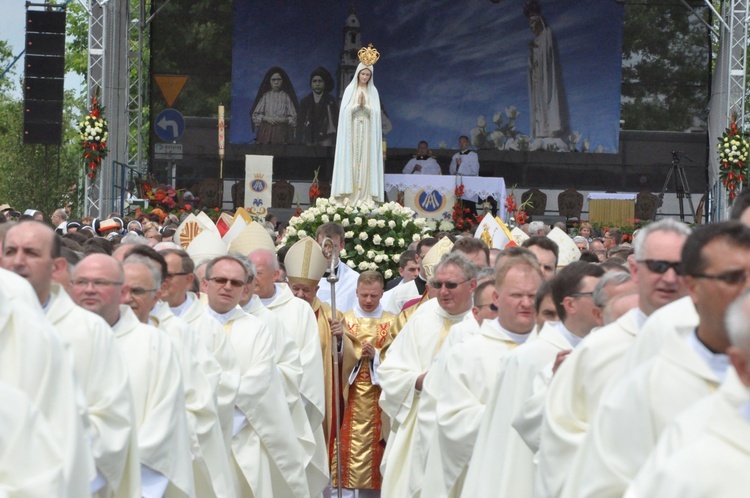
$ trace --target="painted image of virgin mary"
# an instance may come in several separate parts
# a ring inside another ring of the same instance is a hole
[[[297,122],[297,112],[298,104],[297,97],[287,73],[281,67],[271,67],[266,73],[260,86],[251,111],[252,131],[256,132],[256,144],[282,144],[293,143]]]
[[[528,20],[529,26],[534,36],[530,43],[528,79],[529,83],[530,114],[531,124],[531,138],[541,138],[564,137],[569,131],[569,123],[567,99],[563,81],[557,44],[551,28],[542,14],[541,4],[536,0],[527,0],[524,9],[524,15]]]

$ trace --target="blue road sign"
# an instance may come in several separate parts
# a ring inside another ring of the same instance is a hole
[[[171,142],[180,138],[184,132],[185,126],[184,118],[180,112],[174,109],[166,109],[158,114],[155,121],[154,129],[158,137],[163,140]]]

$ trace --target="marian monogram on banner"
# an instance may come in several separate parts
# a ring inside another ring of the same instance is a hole
[[[272,198],[271,192],[273,164],[273,156],[246,155],[245,190],[245,207],[252,217],[261,222],[263,221],[271,206]]]

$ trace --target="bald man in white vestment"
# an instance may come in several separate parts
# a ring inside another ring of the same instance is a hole
[[[66,492],[71,496],[90,496],[90,483],[96,473],[92,454],[87,444],[83,425],[76,400],[79,393],[70,357],[57,333],[43,314],[34,290],[26,280],[12,272],[0,268],[0,381],[24,392],[46,420],[52,436],[62,453],[64,460],[63,472]]]
[[[667,337],[658,355],[641,365],[606,392],[602,399],[601,406],[573,463],[570,477],[565,485],[563,496],[574,497],[603,496],[621,496],[653,450],[662,431],[681,411],[715,391],[726,375],[729,360],[726,354],[729,344],[723,317],[728,305],[747,285],[745,275],[750,272],[750,229],[736,222],[703,225],[689,236],[683,248],[682,259],[686,273],[685,283],[701,319],[698,327],[675,327],[675,332]]]
[[[275,344],[275,364],[280,374],[286,395],[286,399],[295,429],[295,434],[306,455],[305,461],[307,477],[311,496],[317,496],[328,483],[328,476],[318,469],[319,461],[326,461],[327,457],[325,444],[318,444],[310,424],[300,390],[303,374],[299,350],[291,335],[277,315],[265,307],[258,296],[254,294],[254,281],[257,276],[255,265],[248,258],[240,257],[248,266],[250,281],[246,291],[241,298],[240,306],[245,312],[261,320],[268,328],[274,338]]]
[[[235,487],[238,496],[306,498],[310,496],[305,470],[305,455],[297,439],[279,373],[275,363],[275,339],[262,321],[244,312],[238,305],[242,295],[248,292],[249,270],[242,261],[233,256],[222,256],[211,261],[207,266],[202,288],[208,298],[208,312],[222,324],[233,345],[240,363],[241,379],[235,407],[233,427],[232,458]]]
[[[750,302],[746,291],[727,309],[726,324],[732,345],[728,351],[733,365],[719,391],[684,411],[662,435],[657,447],[636,479],[628,489],[625,496],[631,498],[653,496],[673,498],[745,497],[750,486],[750,477],[747,470],[750,465],[750,324]]]
[[[476,266],[461,254],[444,256],[445,265],[436,267],[434,278],[442,283],[437,298],[426,302],[414,313],[389,348],[387,357],[381,365],[379,373],[382,391],[380,399],[381,408],[391,419],[391,431],[381,467],[383,478],[381,492],[383,496],[408,496],[414,454],[417,449],[415,431],[424,379],[452,326],[464,320],[471,320],[471,295],[476,285],[476,280],[470,277],[476,273]]]
[[[227,454],[231,454],[232,422],[240,375],[237,357],[229,339],[220,323],[210,316],[196,295],[189,291],[195,278],[194,272],[195,266],[191,258],[185,251],[174,249],[160,251],[166,260],[169,277],[163,287],[163,300],[169,304],[172,313],[186,321],[202,338],[207,351],[216,361],[214,370],[210,370],[211,363],[204,364],[204,372],[215,391],[217,409]]]
[[[125,283],[130,289],[126,301],[141,322],[153,325],[166,333],[172,341],[181,367],[185,397],[186,412],[190,433],[193,473],[196,496],[223,497],[233,495],[232,475],[229,463],[229,453],[223,436],[216,405],[215,389],[205,372],[213,374],[220,369],[217,361],[209,354],[201,336],[187,323],[173,314],[168,304],[161,301],[164,291],[171,292],[171,278],[165,257],[149,246],[130,244],[124,254]]]
[[[161,280],[168,271],[165,259],[151,248],[144,248],[139,252],[133,251],[124,261],[125,283],[130,289],[126,297],[125,304],[129,305],[141,322],[156,326],[170,337],[175,348],[182,372],[186,412],[190,433],[193,473],[196,495],[208,497],[231,497],[234,493],[228,453],[224,441],[218,417],[213,390],[204,372],[204,365],[208,363],[211,370],[214,359],[210,357],[195,331],[184,321],[171,312],[167,303],[161,301],[163,285]]]
[[[45,498],[65,495],[65,487],[63,468],[65,460],[44,418],[33,405],[25,393],[0,381],[0,425],[3,429],[0,433],[0,497],[11,497]]]
[[[510,352],[506,358],[483,418],[467,475],[463,496],[508,496],[523,497],[532,495],[535,466],[533,462],[533,454],[512,426],[513,418],[533,392],[534,380],[538,373],[554,362],[559,352],[573,348],[595,327],[601,325],[597,314],[593,294],[599,280],[605,273],[600,266],[584,262],[573,262],[556,274],[551,281],[552,295],[556,310],[561,322],[546,324],[536,340]],[[498,302],[499,316],[503,316],[503,307],[513,309],[511,298],[506,298],[506,302]],[[507,290],[513,297],[515,288],[511,287]],[[534,295],[530,298],[533,312]],[[509,314],[515,311],[505,311]]]
[[[279,272],[278,260],[273,252],[265,249],[257,249],[249,254],[249,258],[255,266],[256,272],[255,283],[255,293],[263,305],[277,316],[290,334],[299,349],[299,356],[302,367],[302,379],[300,385],[300,393],[303,398],[308,418],[316,443],[316,449],[311,462],[313,467],[308,469],[311,493],[317,496],[327,486],[329,477],[327,451],[323,427],[326,408],[324,370],[319,332],[315,315],[308,303],[294,296],[288,285],[276,283]]]
[[[175,497],[194,496],[190,438],[186,415],[183,385],[179,360],[169,337],[157,328],[140,322],[131,308],[118,302],[127,300],[130,288],[124,284],[125,275],[119,262],[108,255],[94,254],[85,258],[76,267],[73,278],[79,285],[75,286],[73,298],[78,305],[100,315],[113,329],[118,347],[129,373],[130,388],[133,396],[141,469],[141,492],[144,497],[161,496]]]
[[[635,261],[630,261],[630,271],[639,295],[639,307],[630,311],[613,323],[594,332],[567,357],[552,379],[546,396],[534,493],[539,498],[560,496],[566,481],[570,479],[570,469],[575,455],[582,444],[606,387],[617,372],[617,363],[632,343],[649,315],[659,308],[685,295],[684,283],[679,274],[682,248],[689,231],[686,225],[667,219],[650,225],[639,232],[635,242]]]
[[[85,398],[86,417],[83,424],[92,424],[87,432],[98,475],[92,482],[91,490],[101,496],[125,497],[138,495],[140,489],[137,442],[134,426],[133,402],[128,381],[128,373],[116,345],[111,328],[101,317],[77,306],[59,284],[53,284],[52,279],[68,264],[60,256],[60,244],[57,235],[46,225],[36,222],[26,222],[15,226],[7,232],[4,245],[3,267],[25,277],[32,285],[47,317],[68,346],[72,355],[76,377]]]

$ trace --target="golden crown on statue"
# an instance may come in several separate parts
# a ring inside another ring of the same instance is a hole
[[[360,62],[368,66],[372,66],[379,60],[380,56],[379,52],[375,49],[371,43],[367,47],[363,47],[359,50],[358,55]]]

